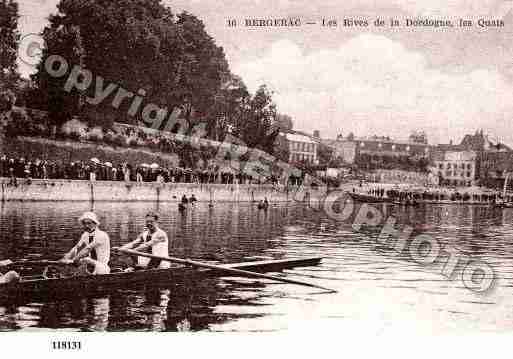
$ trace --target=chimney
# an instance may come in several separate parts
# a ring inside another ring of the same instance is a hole
[[[319,130],[314,130],[313,133],[313,137],[318,138],[320,138],[320,134]]]

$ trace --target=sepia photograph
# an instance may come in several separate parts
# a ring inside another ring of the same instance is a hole
[[[255,334],[324,331],[371,337],[385,334],[452,335],[507,334],[513,330],[513,2],[500,0],[431,1],[389,0],[306,1],[302,0],[0,0],[0,331],[60,333],[111,332],[171,332]],[[72,339],[49,344],[54,351],[81,351],[83,342]]]

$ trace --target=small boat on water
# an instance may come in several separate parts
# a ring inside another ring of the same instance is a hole
[[[380,203],[387,202],[387,199],[382,197],[378,197],[371,195],[362,194],[360,193],[348,192],[351,197],[355,200],[360,202],[371,203]]]
[[[488,202],[476,201],[457,199],[442,199],[438,200],[418,199],[413,199],[401,200],[396,197],[379,197],[372,195],[351,192],[347,192],[353,199],[359,202],[370,203],[389,203],[398,205],[409,206],[418,206],[422,204],[427,204],[454,205],[464,205],[483,206],[492,207],[513,208],[513,203],[509,203],[499,204],[492,201]]]
[[[414,200],[393,200],[395,201],[391,201],[391,203],[402,206],[419,206],[420,204],[418,201]]]
[[[502,208],[513,208],[513,203],[509,202],[498,202],[493,206],[497,207]]]
[[[23,278],[18,282],[0,284],[0,303],[23,302],[31,302],[39,300],[54,300],[63,298],[88,296],[92,294],[105,293],[140,285],[163,286],[173,283],[173,279],[182,278],[187,275],[194,276],[198,278],[229,276],[225,271],[212,269],[194,269],[183,266],[177,266],[167,269],[155,269],[126,272],[122,271],[108,274],[62,278],[44,278],[43,276]],[[271,272],[277,272],[287,269],[298,267],[314,266],[319,264],[323,258],[317,257],[307,258],[244,262],[220,265],[225,268],[244,270],[260,273]]]

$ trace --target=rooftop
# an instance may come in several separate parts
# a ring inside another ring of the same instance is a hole
[[[285,135],[286,139],[290,141],[300,142],[311,143],[317,143],[317,141],[315,141],[310,137],[305,135],[288,133],[286,134]]]

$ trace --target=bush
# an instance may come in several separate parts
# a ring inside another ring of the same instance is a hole
[[[82,137],[85,137],[87,132],[87,125],[86,125],[82,122],[76,119],[71,119],[73,120],[68,121],[62,125],[60,129],[65,138],[75,139],[78,140]]]
[[[94,142],[100,142],[102,140],[98,135],[94,134],[90,134],[88,137],[88,140]]]
[[[75,141],[79,141],[81,139],[81,135],[79,133],[75,132],[71,132],[65,136],[67,137],[65,138],[68,138]]]
[[[41,127],[43,125],[34,124],[30,118],[24,110],[14,109],[9,112],[8,117],[8,122],[5,129],[7,135],[11,137],[24,136],[37,136],[42,134],[43,130]]]
[[[137,147],[138,145],[138,141],[135,139],[129,139],[127,144],[128,144],[129,147]]]
[[[116,135],[114,136],[113,137],[113,145],[121,147],[125,147],[126,146],[126,142],[124,137],[121,135]]]
[[[102,141],[104,136],[102,129],[103,128],[97,127],[93,127],[95,128],[90,129],[88,133],[87,134],[87,138],[89,141],[98,142]]]
[[[10,90],[5,90],[0,92],[0,112],[5,112],[10,111],[13,107],[16,101],[16,95]]]

